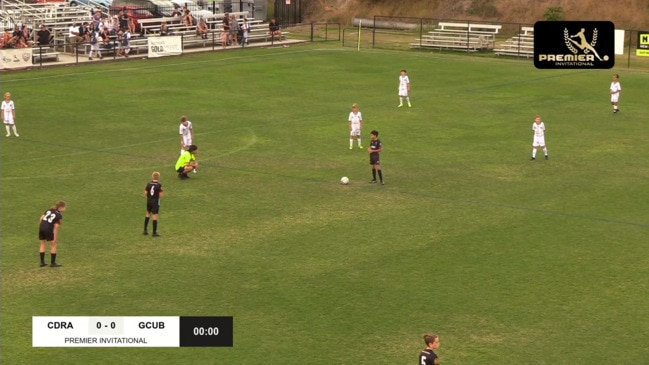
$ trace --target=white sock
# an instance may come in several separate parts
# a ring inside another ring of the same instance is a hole
[[[543,151],[545,156],[549,155],[548,154],[548,152],[547,148],[544,148]]]
[[[361,139],[360,138],[357,140],[359,148],[361,145],[362,147]]]
[[[408,96],[406,99],[409,104],[410,104],[410,100]]]
[[[535,148],[533,148],[532,157],[535,158],[537,151],[537,149]]]
[[[10,127],[9,125],[5,125],[6,129],[7,136],[8,135],[10,135]]]
[[[353,145],[353,140],[354,139],[350,138],[350,147],[354,146]]]
[[[400,97],[400,104],[403,104],[403,99],[404,98]]]
[[[12,128],[15,135],[18,136],[17,130],[15,125],[12,125]]]

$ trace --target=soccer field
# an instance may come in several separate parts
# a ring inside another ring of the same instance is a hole
[[[442,364],[649,364],[649,245],[649,214],[645,200],[649,170],[646,96],[649,74],[625,69],[587,71],[534,69],[532,62],[449,54],[346,49],[320,44],[306,46],[213,53],[2,74],[1,92],[10,91],[15,102],[19,137],[1,138],[1,361],[10,364],[415,364],[426,331],[440,335],[439,354]],[[32,348],[32,316],[234,316],[234,346],[230,348]],[[60,198],[69,202],[61,228],[58,259],[62,268],[38,267],[37,218]],[[370,130],[379,130],[384,149],[381,158],[386,185],[367,184],[372,177],[366,149],[349,150],[348,114],[357,102],[363,115],[363,145],[368,146]],[[178,179],[173,169],[180,149],[178,130],[181,114],[193,122],[200,169],[187,180]],[[161,171],[163,189],[158,238],[141,235],[145,211],[144,189],[153,171]],[[536,113],[544,119],[550,159],[531,161],[532,125]],[[397,108],[398,75],[405,67],[412,83],[412,108]],[[620,114],[613,116],[608,89],[613,73],[621,74]],[[348,186],[337,183],[342,175],[350,178]]]

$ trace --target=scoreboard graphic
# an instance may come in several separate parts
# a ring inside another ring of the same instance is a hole
[[[71,316],[65,317],[46,317],[34,316],[32,320],[32,347],[233,347],[233,317],[94,317]]]

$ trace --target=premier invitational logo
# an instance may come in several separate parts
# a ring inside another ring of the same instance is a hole
[[[614,47],[614,39],[615,31],[613,23],[608,21],[542,21],[536,23],[534,27],[534,37],[535,67],[542,69],[572,69],[576,68],[597,69],[608,69],[613,67],[615,58]]]

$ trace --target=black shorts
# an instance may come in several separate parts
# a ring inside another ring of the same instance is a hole
[[[53,241],[54,237],[54,232],[49,230],[47,231],[39,230],[39,240]]]
[[[158,214],[159,213],[160,205],[158,200],[153,200],[149,201],[148,199],[147,204],[147,212],[154,214]]]
[[[370,165],[380,165],[380,155],[377,153],[374,153],[370,154]]]
[[[184,168],[186,167],[183,166],[181,167],[176,170],[178,173],[182,173],[184,172]]]

